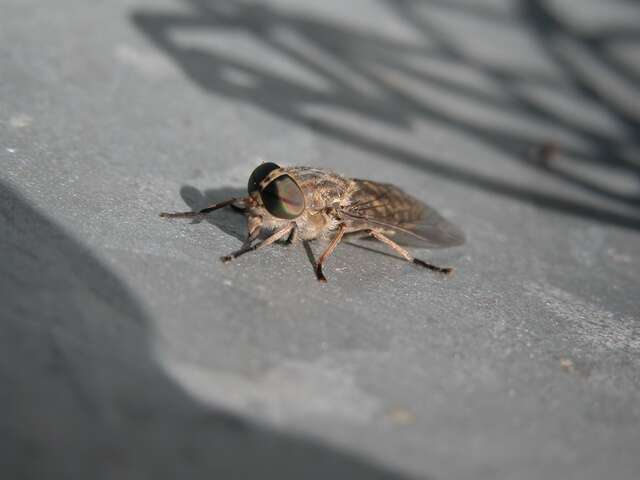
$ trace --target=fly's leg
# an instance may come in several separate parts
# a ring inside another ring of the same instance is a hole
[[[258,236],[260,232],[260,223],[258,223],[253,225],[241,247],[238,251],[231,254],[220,258],[225,262],[227,262],[251,250],[252,249],[251,245]]]
[[[160,217],[167,218],[191,218],[203,216],[212,211],[231,205],[235,202],[237,202],[242,199],[232,198],[227,200],[217,203],[210,205],[207,207],[198,211],[182,212],[174,212],[176,213],[164,212],[160,213]]]
[[[221,257],[221,260],[226,263],[248,252],[257,250],[272,244],[285,236],[291,232],[295,225],[296,224],[290,224],[277,231],[267,238],[253,245],[251,243],[255,237],[251,238],[254,232],[259,231],[258,229],[254,230],[249,236],[241,248],[237,251],[225,256]],[[255,236],[257,236],[256,232]]]
[[[415,258],[409,254],[409,252],[393,241],[378,231],[371,229],[370,233],[373,237],[387,245],[408,261],[436,272],[446,274],[448,275],[453,273],[454,269],[451,267],[441,267],[430,264],[422,260]]]
[[[333,252],[343,237],[346,229],[346,224],[340,224],[336,233],[330,243],[325,250],[321,255],[318,260],[315,266],[315,271],[318,281],[327,283],[327,280],[323,273],[322,269],[322,265]]]
[[[293,228],[291,232],[286,241],[287,244],[292,244],[296,242],[298,237],[298,230],[295,228]]]

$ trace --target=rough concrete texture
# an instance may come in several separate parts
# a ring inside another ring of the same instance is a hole
[[[109,2],[2,0],[0,20],[0,477],[4,479],[274,478],[579,479],[640,479],[640,6],[634,1],[566,0],[349,0],[313,1],[113,0]],[[469,240],[465,247],[415,254],[458,269],[453,279],[442,279],[388,255],[372,252],[376,244],[341,245],[327,264],[327,285],[318,285],[303,247],[275,246],[226,266],[217,259],[240,245],[245,219],[232,211],[219,211],[200,223],[160,220],[158,211],[197,208],[243,191],[250,171],[262,160],[333,168],[346,175],[392,182],[432,205],[465,229]]]

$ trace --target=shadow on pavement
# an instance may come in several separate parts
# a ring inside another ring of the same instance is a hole
[[[180,194],[183,200],[192,211],[200,210],[212,204],[233,198],[241,198],[246,196],[246,191],[235,188],[225,187],[214,189],[209,189],[202,191],[190,185],[185,185],[180,189]],[[243,214],[229,207],[225,207],[209,214],[202,219],[195,219],[191,223],[199,223],[204,220],[217,227],[227,234],[233,236],[239,240],[244,241],[247,235],[246,219]]]
[[[170,379],[152,357],[153,326],[126,286],[84,247],[32,207],[15,191],[0,183],[0,290],[2,297],[0,347],[0,433],[0,468],[2,478],[31,479],[163,478],[198,479],[267,478],[282,479],[398,479],[406,478],[362,459],[300,436],[282,433],[240,417],[199,404]]]
[[[384,2],[397,17],[420,36],[419,42],[398,41],[372,29],[361,30],[298,10],[287,10],[246,1],[183,0],[190,10],[173,13],[145,9],[132,13],[132,21],[155,45],[172,58],[195,83],[208,92],[249,103],[283,119],[406,166],[468,186],[553,211],[631,229],[640,229],[638,178],[640,171],[638,118],[601,88],[595,95],[590,74],[558,55],[557,36],[569,37],[579,48],[581,53],[607,65],[614,63],[601,37],[598,50],[594,41],[584,40],[542,2],[522,0],[507,14],[489,6],[437,0],[388,0]],[[510,182],[498,173],[473,170],[407,148],[401,141],[395,141],[337,119],[336,114],[370,121],[394,131],[409,130],[417,119],[435,121],[521,164],[534,173],[591,195],[589,202],[579,195],[554,193],[531,182]],[[430,17],[430,7],[437,7],[466,22],[491,22],[486,28],[518,22],[537,43],[560,74],[512,67],[473,58],[462,45],[474,42]],[[241,34],[318,78],[330,88],[316,88],[257,62],[245,60],[226,45],[181,42],[178,33]],[[561,94],[579,91],[583,101],[618,120],[622,134],[583,125],[581,118],[560,112],[531,96],[529,90],[538,88]],[[553,135],[533,133],[511,125],[520,121],[561,130],[579,140],[576,144],[557,143]],[[635,183],[634,191],[622,191],[615,182],[583,172],[604,167]],[[452,98],[505,117],[496,122],[468,115],[446,99]],[[450,74],[455,69],[468,69],[491,83],[493,95]],[[632,70],[619,67],[620,78],[631,88]],[[419,63],[427,60],[445,68],[430,69]],[[539,158],[553,144],[554,158]],[[432,93],[444,94],[445,103]],[[517,121],[504,123],[505,118],[513,118]]]

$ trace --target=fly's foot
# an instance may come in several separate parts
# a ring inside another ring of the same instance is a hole
[[[316,264],[315,269],[316,276],[318,281],[322,283],[327,283],[327,279],[324,274],[322,270],[322,265],[320,264]]]
[[[430,264],[419,259],[414,258],[413,263],[433,271],[439,273],[449,276],[452,276],[454,272],[454,268],[450,267],[441,267]]]

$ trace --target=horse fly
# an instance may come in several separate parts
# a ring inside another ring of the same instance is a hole
[[[281,167],[273,163],[262,163],[251,173],[248,183],[248,196],[241,198],[232,198],[209,206],[198,211],[174,213],[160,213],[161,218],[190,218],[203,216],[217,209],[230,206],[243,211],[247,219],[248,235],[240,249],[220,258],[226,263],[245,253],[263,248],[285,238],[291,243],[322,238],[330,242],[315,263],[315,273],[319,281],[326,282],[323,265],[346,234],[368,235],[388,246],[409,262],[439,273],[450,274],[454,270],[449,267],[439,267],[413,257],[403,246],[427,248],[439,248],[457,246],[465,243],[465,236],[459,228],[445,219],[436,211],[393,185],[366,180],[346,178],[329,170],[309,167]]]

